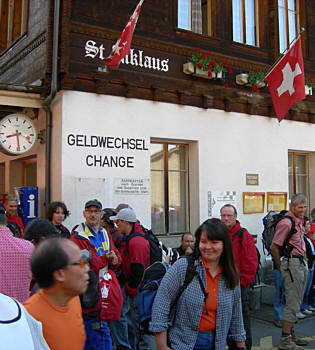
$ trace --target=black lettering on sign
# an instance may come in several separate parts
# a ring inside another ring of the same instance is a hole
[[[126,156],[102,156],[92,155],[90,154],[86,156],[86,165],[90,167],[117,168],[134,168],[134,157],[132,156],[124,157]]]

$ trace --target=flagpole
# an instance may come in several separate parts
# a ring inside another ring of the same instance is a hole
[[[305,30],[305,29],[306,28],[302,27],[296,37],[290,42],[288,46],[281,54],[275,62],[271,67],[266,75],[264,79],[270,74],[273,69],[284,56],[286,52],[290,49],[292,45],[301,35]]]

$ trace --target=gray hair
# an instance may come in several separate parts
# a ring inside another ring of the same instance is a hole
[[[294,194],[291,198],[291,204],[296,205],[300,203],[307,203],[307,197],[304,195],[300,193],[298,194]]]
[[[11,195],[8,195],[5,199],[5,203],[8,203],[10,201],[14,201],[18,203],[18,200],[16,196],[9,194]]]

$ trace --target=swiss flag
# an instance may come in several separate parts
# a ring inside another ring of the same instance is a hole
[[[105,61],[105,65],[116,70],[119,66],[120,62],[124,57],[130,53],[130,48],[133,35],[139,16],[142,4],[144,0],[140,0],[140,1],[131,17],[130,18],[122,33],[113,47],[112,51]]]
[[[265,79],[267,82],[269,90],[277,117],[279,122],[283,119],[290,108],[299,101],[305,99],[304,67],[301,44],[301,37],[298,38],[294,44],[271,71],[268,74]]]

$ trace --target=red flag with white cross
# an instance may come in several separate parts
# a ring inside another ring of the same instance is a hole
[[[120,62],[124,57],[130,53],[131,42],[136,25],[139,17],[142,4],[144,0],[140,0],[140,1],[131,17],[130,18],[122,33],[113,47],[112,51],[105,61],[105,65],[113,69],[118,69]]]
[[[267,82],[270,94],[272,99],[275,112],[279,121],[279,122],[286,117],[285,116],[292,106],[299,101],[305,99],[305,92],[304,69],[303,58],[301,44],[301,37],[299,37],[288,51],[268,74],[265,79]]]

